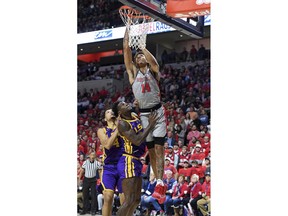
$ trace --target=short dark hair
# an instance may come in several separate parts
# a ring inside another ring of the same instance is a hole
[[[119,106],[120,101],[117,101],[117,102],[113,104],[112,110],[116,118],[118,117],[119,113],[118,108],[118,104]]]
[[[143,51],[140,50],[139,52],[138,50],[134,56],[134,62],[136,65],[136,58],[139,54],[143,54],[144,55]]]

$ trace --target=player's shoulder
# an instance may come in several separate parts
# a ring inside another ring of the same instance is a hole
[[[135,118],[139,120],[140,120],[140,118],[138,114],[134,112],[132,112],[131,115]]]
[[[154,78],[158,81],[158,80],[159,76],[158,78],[159,74],[151,69],[151,68],[150,66],[149,71],[153,77]]]
[[[106,131],[106,127],[104,126],[105,127],[101,127],[97,130],[97,134],[101,133],[105,133]]]

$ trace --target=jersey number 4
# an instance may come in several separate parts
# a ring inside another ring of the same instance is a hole
[[[146,83],[141,85],[142,87],[142,93],[150,92],[151,91],[149,83]]]

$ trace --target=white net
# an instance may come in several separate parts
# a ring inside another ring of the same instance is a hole
[[[150,25],[149,23],[154,21],[154,19],[148,16],[141,12],[127,6],[122,6],[119,10],[120,16],[122,20],[128,29],[129,31],[129,45],[132,49],[136,49],[136,50],[145,48],[146,46],[146,40],[147,34],[149,30]]]

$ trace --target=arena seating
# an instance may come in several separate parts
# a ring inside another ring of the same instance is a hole
[[[116,0],[78,0],[78,15],[77,13],[78,19],[77,21],[78,27],[77,33],[81,33],[105,29],[115,27],[122,26],[124,25],[119,15],[118,8],[123,5],[118,1]]]

